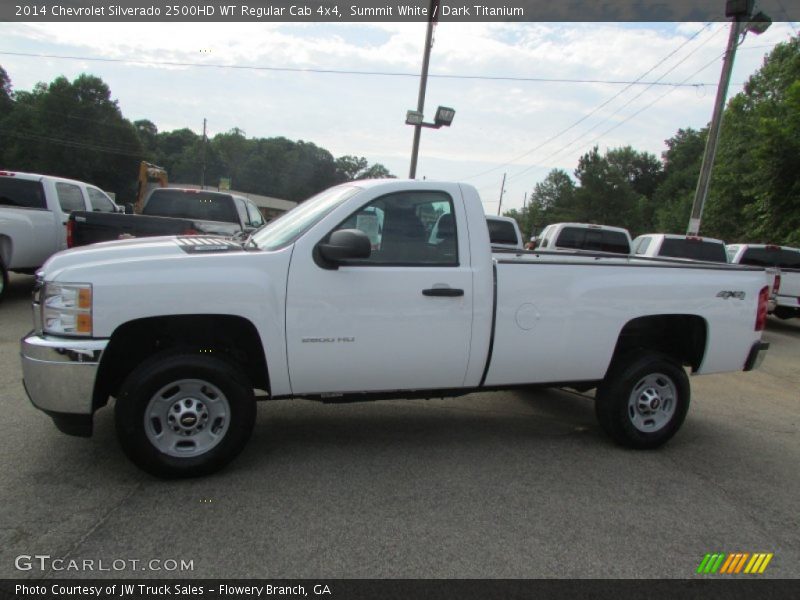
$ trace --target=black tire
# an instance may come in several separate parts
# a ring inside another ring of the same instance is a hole
[[[2,259],[0,257],[0,302],[3,298],[8,285],[8,272]]]
[[[797,310],[790,307],[780,306],[775,307],[774,315],[778,318],[783,320],[787,320],[795,317],[800,316],[800,311]]]
[[[679,364],[664,355],[652,352],[646,352],[621,357],[615,361],[602,384],[598,387],[595,407],[598,420],[602,428],[614,441],[623,446],[640,449],[651,449],[661,446],[674,436],[684,422],[690,404],[690,385],[685,371]]]
[[[161,478],[182,478],[206,475],[221,469],[240,453],[251,435],[256,415],[256,407],[252,387],[246,375],[236,366],[222,359],[188,352],[165,352],[151,358],[132,371],[122,385],[116,401],[115,414],[117,437],[124,452],[139,468]],[[172,414],[172,410],[184,410],[184,403],[191,403],[194,396],[195,405],[189,405],[194,412]],[[151,415],[156,411],[165,411],[157,417],[146,420],[144,415],[149,406]],[[218,403],[220,407],[219,417],[212,412],[212,403]],[[187,419],[193,433],[182,427]],[[173,421],[176,415],[180,418],[168,426],[166,417]],[[205,409],[205,423],[200,422]],[[162,443],[166,450],[157,446],[157,442]]]

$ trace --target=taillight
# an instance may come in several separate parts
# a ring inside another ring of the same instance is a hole
[[[201,233],[200,232],[190,227],[183,231],[181,235],[198,235]]]
[[[768,310],[769,290],[768,286],[764,286],[759,293],[757,313],[755,324],[755,331],[760,331],[764,330],[766,323]]]
[[[780,274],[776,274],[773,284],[772,291],[772,296],[776,295],[779,291],[781,282],[781,276]]]
[[[68,220],[66,226],[66,238],[67,248],[72,248],[74,244],[74,221]]]

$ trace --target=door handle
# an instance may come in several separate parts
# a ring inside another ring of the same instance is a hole
[[[454,297],[459,297],[464,295],[464,290],[455,288],[443,287],[437,287],[435,288],[423,289],[422,294],[426,296]]]

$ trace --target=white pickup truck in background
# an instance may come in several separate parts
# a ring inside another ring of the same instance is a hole
[[[751,267],[596,254],[491,249],[486,219],[477,191],[468,185],[427,181],[378,180],[345,184],[320,193],[242,241],[210,237],[165,237],[102,243],[57,254],[39,271],[34,296],[34,330],[20,342],[25,387],[30,399],[66,433],[90,436],[94,412],[114,397],[117,434],[126,455],[145,471],[167,477],[202,475],[220,468],[240,452],[253,430],[256,408],[254,390],[263,390],[267,399],[308,398],[329,402],[394,398],[433,398],[530,385],[569,386],[582,390],[596,388],[596,412],[602,428],[618,443],[637,448],[659,447],[677,433],[689,408],[690,392],[686,366],[695,374],[748,370],[755,368],[768,345],[761,341],[768,294],[764,270]],[[382,223],[381,231],[357,229],[359,223]],[[431,235],[446,214],[452,224]]]
[[[604,225],[581,223],[555,223],[549,225],[543,230],[538,238],[536,250],[557,251],[564,250],[575,251],[606,252],[620,254],[631,254],[631,240],[630,233],[624,228]]]
[[[641,235],[634,239],[632,244],[633,254],[641,256],[680,258],[684,259],[726,263],[728,261],[725,244],[722,240],[712,238],[686,235],[649,233]]]
[[[750,265],[765,268],[772,282],[771,286],[775,303],[774,313],[778,318],[785,319],[800,317],[800,249],[783,246],[759,244],[733,244],[726,246],[729,261],[734,264]]]
[[[7,284],[7,271],[32,273],[54,253],[67,248],[67,222],[71,211],[82,211],[119,212],[119,208],[107,194],[98,188],[80,181],[45,175],[5,171],[0,172],[0,299]]]

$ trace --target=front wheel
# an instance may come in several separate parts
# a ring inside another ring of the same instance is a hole
[[[117,436],[124,452],[137,466],[154,475],[168,478],[206,475],[222,468],[240,453],[250,436],[255,421],[256,409],[252,389],[245,374],[235,366],[222,359],[188,353],[168,353],[155,356],[138,367],[127,377],[120,390],[115,409]]]
[[[682,425],[688,410],[690,399],[690,387],[687,375],[682,367],[664,355],[648,352],[644,354],[622,357],[613,364],[603,383],[599,386],[596,398],[596,412],[600,425],[613,440],[622,445],[640,449],[658,448],[672,438]]]

